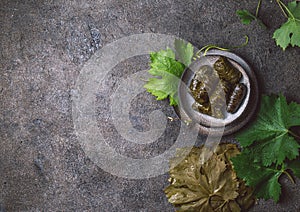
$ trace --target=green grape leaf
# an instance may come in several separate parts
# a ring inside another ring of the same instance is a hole
[[[256,20],[256,17],[251,13],[247,10],[237,10],[236,13],[240,18],[241,22],[246,25],[250,24],[252,21]]]
[[[191,43],[189,43],[181,39],[175,39],[174,46],[175,44],[176,55],[181,63],[183,63],[186,67],[190,65],[193,57],[194,53],[193,54],[194,49]]]
[[[276,41],[276,44],[282,48],[284,51],[288,46],[290,43],[292,47],[296,46],[300,47],[300,21],[298,20],[293,20],[289,18],[287,22],[286,22],[278,29],[274,32],[273,37]]]
[[[170,105],[177,105],[178,103],[177,90],[179,81],[182,74],[185,68],[183,64],[175,60],[175,54],[172,50],[168,48],[167,50],[162,50],[158,52],[154,52],[150,54],[151,64],[150,63],[151,68],[148,72],[152,75],[160,78],[150,78],[144,86],[147,90],[150,93],[157,97],[157,100],[162,100],[169,97],[170,101]]]
[[[289,12],[289,16],[287,21],[279,28],[274,32],[273,37],[275,40],[277,45],[281,47],[284,51],[290,44],[292,47],[296,46],[300,47],[300,4],[296,2],[298,1],[294,1],[289,3],[287,7]]]
[[[277,169],[275,165],[268,167],[264,166],[257,160],[256,156],[253,152],[246,148],[240,155],[230,159],[233,163],[234,170],[236,171],[238,177],[246,181],[246,185],[248,185],[255,188],[254,193],[258,198],[262,198],[266,200],[272,198],[276,202],[278,202],[281,192],[281,186],[278,181],[279,178],[284,171],[280,169]]]
[[[254,146],[256,156],[260,159],[263,165],[268,166],[274,163],[277,165],[281,165],[286,158],[291,160],[296,158],[299,154],[299,150],[300,146],[293,136],[291,136],[290,127],[300,125],[300,105],[295,103],[288,104],[284,96],[279,94],[279,97],[271,96],[263,96],[260,110],[257,119],[249,128],[242,132],[237,137],[237,139],[240,143],[242,147]]]
[[[177,93],[179,81],[184,70],[186,66],[190,65],[193,55],[194,48],[191,44],[179,39],[175,39],[175,46],[176,54],[180,61],[176,61],[175,54],[169,47],[168,49],[150,53],[150,60],[151,60],[149,73],[156,78],[150,78],[144,86],[148,92],[157,97],[157,100],[161,100],[165,99],[169,97],[170,101],[170,105],[178,105],[179,100],[178,99]]]
[[[252,21],[256,21],[261,27],[265,29],[267,28],[266,26],[261,19],[260,19],[251,13],[247,10],[243,9],[245,10],[237,10],[236,13],[239,17],[242,23],[246,25],[249,25]]]

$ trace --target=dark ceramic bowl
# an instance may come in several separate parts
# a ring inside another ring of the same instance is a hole
[[[175,110],[182,120],[194,123],[198,125],[200,133],[214,135],[227,135],[237,131],[249,122],[251,118],[255,113],[258,103],[259,96],[258,93],[258,84],[254,72],[245,61],[234,53],[218,50],[212,50],[207,52],[206,56],[202,56],[190,65],[184,72],[179,83],[178,94],[180,102],[179,106]],[[195,73],[202,65],[207,65],[212,67],[215,62],[220,56],[226,57],[232,65],[242,73],[242,78],[240,82],[244,84],[247,88],[247,92],[238,110],[233,114],[225,113],[225,119],[218,119],[192,109],[192,105],[195,101],[191,95],[188,88]]]

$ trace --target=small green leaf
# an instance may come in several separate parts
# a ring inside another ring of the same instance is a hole
[[[236,13],[240,18],[242,23],[246,25],[250,24],[252,21],[256,20],[256,17],[247,10],[237,10]]]
[[[236,13],[240,18],[241,22],[246,25],[249,25],[252,21],[256,21],[261,27],[265,29],[267,28],[266,26],[261,19],[260,19],[251,13],[247,10],[237,10]]]
[[[296,46],[300,47],[300,21],[298,20],[294,20],[290,18],[289,18],[287,22],[286,22],[278,29],[274,32],[273,37],[276,41],[276,44],[282,48],[284,51],[288,46],[290,43],[292,47]]]

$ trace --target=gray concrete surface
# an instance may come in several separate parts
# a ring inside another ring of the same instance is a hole
[[[242,26],[235,14],[235,9],[246,8],[255,10],[256,2],[230,0],[221,2],[208,0],[187,1],[169,0],[165,1],[153,0],[138,1],[80,0],[69,1],[57,0],[0,0],[0,99],[0,211],[175,211],[166,199],[162,189],[167,186],[167,174],[155,178],[142,180],[130,180],[116,177],[105,172],[94,164],[84,153],[74,132],[71,114],[71,93],[81,68],[90,57],[108,43],[128,35],[147,32],[161,33],[179,36],[199,47],[211,43],[223,46],[230,46],[242,43],[244,35],[248,35],[250,39],[248,46],[235,51],[252,65],[258,76],[261,91],[268,94],[281,92],[291,100],[300,102],[300,72],[299,68],[300,48],[289,48],[284,52],[271,40],[272,32],[285,20],[277,7],[268,1],[263,2],[262,16],[269,28],[266,32],[256,24],[249,26]],[[158,155],[170,147],[176,138],[179,127],[179,121],[169,122],[165,134],[156,142],[150,145],[137,145],[123,140],[117,133],[112,124],[109,112],[109,96],[117,88],[121,78],[148,67],[146,55],[124,61],[112,70],[97,93],[97,117],[100,130],[118,152],[127,155],[140,158]],[[162,108],[167,115],[175,117],[173,110],[168,105],[166,101],[158,102],[150,95],[144,92],[132,102],[131,119],[134,127],[141,131],[149,129],[148,115],[153,109]],[[296,178],[296,185],[291,184],[286,177],[282,177],[283,193],[279,204],[270,201],[260,201],[251,211],[300,211],[300,181]],[[222,140],[232,140],[232,136]]]

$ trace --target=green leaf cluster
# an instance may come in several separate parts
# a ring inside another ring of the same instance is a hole
[[[242,153],[236,157],[231,159],[238,176],[246,181],[247,185],[255,187],[255,192],[256,196],[266,199],[272,198],[277,202],[279,199],[281,191],[281,186],[278,181],[279,177],[283,174],[287,174],[292,179],[293,179],[289,173],[291,170],[296,176],[300,177],[300,164],[299,153],[300,145],[298,140],[300,138],[291,131],[291,127],[300,126],[300,105],[294,102],[288,104],[285,97],[282,95],[277,96],[263,96],[260,110],[257,119],[249,128],[238,135],[237,138],[243,148]]]
[[[193,55],[194,50],[192,45],[182,40],[175,39],[175,47],[176,53],[169,48],[168,49],[150,53],[150,60],[151,60],[149,73],[156,78],[150,78],[144,87],[148,92],[157,97],[157,100],[161,100],[165,99],[169,97],[170,101],[170,105],[178,105],[179,100],[177,95],[178,85],[182,74],[185,69],[191,62]],[[175,55],[178,59],[176,61]]]

